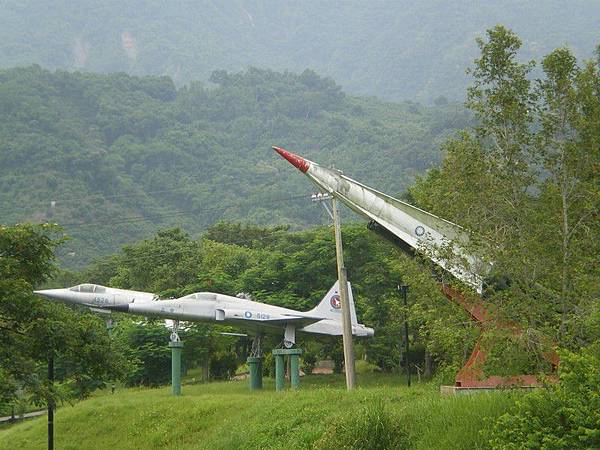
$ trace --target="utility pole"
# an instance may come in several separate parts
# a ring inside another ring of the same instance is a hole
[[[347,284],[347,276],[346,269],[344,265],[341,228],[336,199],[332,197],[332,207],[335,232],[336,252],[339,286],[341,302],[342,318],[343,340],[345,370],[347,390],[353,390],[355,387],[355,367],[352,330],[350,308]]]
[[[348,290],[347,287],[347,274],[343,258],[343,252],[341,226],[336,200],[332,195],[325,193],[318,193],[311,196],[312,201],[321,203],[333,221],[335,231],[336,253],[339,287],[339,291],[342,315],[343,346],[344,350],[344,360],[347,390],[353,390],[355,387],[355,367],[352,328]],[[332,209],[330,210],[326,203],[327,199],[332,201]]]
[[[407,386],[410,387],[411,383],[410,370],[409,345],[408,331],[408,308],[407,299],[408,285],[402,285],[397,287],[401,291],[403,298],[403,302],[405,309],[404,334],[404,340],[405,348],[404,350],[407,382]]]

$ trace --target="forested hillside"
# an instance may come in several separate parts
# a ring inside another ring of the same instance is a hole
[[[405,0],[369,2],[354,1],[334,2],[282,2],[274,0],[198,1],[193,2],[144,0],[122,1],[60,0],[49,3],[37,0],[7,0],[0,3],[0,66],[7,67],[37,63],[48,68],[78,69],[95,72],[125,71],[133,74],[170,75],[178,85],[199,79],[207,80],[214,69],[240,70],[253,66],[301,72],[307,67],[335,79],[349,92],[378,96],[390,100],[408,99],[428,102],[442,95],[454,99],[463,99],[467,80],[464,71],[476,56],[475,36],[482,36],[487,28],[502,23],[514,29],[524,40],[522,58],[538,58],[559,46],[568,45],[578,57],[589,57],[597,43],[600,3],[594,1],[570,0],[566,9],[564,0],[500,0],[484,2],[431,0],[418,2]]]
[[[222,219],[246,221],[259,224],[285,223],[297,228],[324,222],[323,209],[310,203],[311,183],[299,176],[290,176],[295,170],[270,150],[273,144],[284,146],[324,165],[333,165],[387,192],[400,193],[414,180],[414,176],[441,159],[439,144],[451,131],[465,126],[469,117],[461,106],[450,104],[429,108],[412,103],[395,104],[346,96],[332,80],[320,77],[310,70],[299,75],[254,69],[234,75],[221,70],[212,73],[210,90],[197,82],[178,90],[170,78],[52,72],[36,67],[0,71],[0,200],[3,223],[52,221],[61,224],[73,239],[62,248],[65,264],[72,267],[89,262],[91,258],[117,249],[122,244],[147,236],[160,227],[178,225],[194,233]]]
[[[398,448],[423,442],[421,429],[395,427],[404,423],[432,423],[436,434],[423,448],[446,442],[466,447],[460,433],[480,439],[468,448],[549,448],[582,449],[600,448],[600,104],[600,47],[592,60],[579,59],[566,47],[555,48],[537,62],[523,62],[523,41],[512,31],[498,24],[477,41],[480,53],[469,68],[474,81],[467,91],[467,110],[441,101],[436,108],[349,97],[333,81],[306,70],[299,75],[254,69],[239,73],[213,72],[210,89],[196,83],[178,90],[171,79],[45,71],[37,66],[0,72],[0,204],[4,206],[0,238],[0,413],[20,405],[51,407],[61,401],[89,396],[95,389],[119,380],[130,385],[156,385],[169,381],[167,332],[162,323],[119,318],[110,333],[98,315],[43,300],[32,292],[39,286],[68,286],[84,281],[156,293],[163,299],[200,291],[251,294],[255,300],[306,310],[316,305],[335,278],[336,257],[332,227],[302,227],[330,220],[306,198],[311,190],[308,180],[269,149],[274,142],[327,165],[331,164],[388,193],[401,193],[415,205],[465,227],[462,234],[447,246],[425,238],[414,259],[360,223],[344,223],[344,258],[353,287],[358,321],[375,329],[375,337],[356,341],[356,357],[365,371],[416,371],[417,378],[434,379],[432,384],[453,383],[457,369],[470,359],[483,377],[540,374],[545,388],[507,398],[513,405],[503,414],[476,401],[468,413],[486,421],[470,420],[455,433],[447,430],[453,414],[463,420],[470,415],[429,402],[413,410],[416,391],[400,401],[388,386],[381,387],[383,401],[354,416],[346,407],[326,428],[310,432],[310,441],[300,436],[302,423],[321,422],[323,397],[342,398],[329,383],[325,393],[289,393],[297,403],[294,432],[287,448],[319,442],[326,448]],[[182,329],[184,368],[198,368],[214,377],[229,378],[246,359],[249,342],[242,336],[221,336],[222,327],[196,324]],[[165,415],[148,403],[127,403],[127,412],[142,411],[126,431],[162,448],[182,432],[159,419]],[[340,339],[313,341],[302,337],[302,369],[309,374],[318,358],[333,358],[335,371],[343,369]],[[481,297],[447,273],[457,269],[481,274],[472,259],[488,262]],[[139,237],[143,237],[75,272],[55,267],[58,247],[72,267]],[[78,443],[90,428],[75,415],[58,434]],[[36,438],[23,426],[0,440],[28,449]],[[270,423],[268,433],[256,432],[258,447],[284,442]],[[449,302],[438,288],[441,281],[463,292],[465,301]],[[75,239],[63,247],[63,230],[48,223],[5,226],[13,221],[60,222]],[[115,437],[113,423],[96,419],[97,435]],[[174,398],[171,403],[154,395],[157,406],[196,402],[192,397]],[[199,428],[205,435],[213,417],[200,414]],[[282,335],[263,339],[264,349],[278,346]],[[408,304],[401,301],[398,285],[410,286]],[[262,370],[272,374],[273,358],[266,352]],[[548,357],[555,349],[560,358],[556,374]],[[409,354],[402,351],[405,323],[408,327]],[[384,414],[384,410],[401,406],[403,417]],[[437,270],[430,261],[443,261],[448,270]],[[424,405],[432,422],[416,412]],[[264,225],[230,223],[238,218]],[[239,406],[216,399],[228,409]],[[228,442],[249,442],[237,436]]]

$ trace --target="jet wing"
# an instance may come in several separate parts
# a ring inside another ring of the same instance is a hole
[[[285,325],[289,323],[297,324],[300,326],[306,326],[317,322],[324,319],[322,317],[300,316],[289,314],[284,314],[283,317],[273,318],[262,321],[275,325]]]
[[[222,320],[246,322],[246,323],[263,324],[267,326],[284,326],[289,323],[297,324],[299,326],[306,326],[317,322],[324,319],[322,317],[293,314],[278,314],[264,313],[260,311],[256,311],[232,309],[225,309],[219,308],[217,311],[217,321]]]

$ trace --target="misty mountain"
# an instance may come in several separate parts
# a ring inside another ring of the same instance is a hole
[[[462,100],[468,80],[465,71],[479,51],[474,39],[499,22],[513,29],[524,41],[523,58],[539,58],[558,46],[569,45],[578,57],[590,57],[600,40],[600,2],[581,0],[562,1],[554,0],[497,0],[488,2],[467,0],[389,1],[300,2],[199,0],[195,2],[146,0],[121,1],[61,0],[50,2],[35,0],[6,0],[0,3],[0,66],[7,67],[37,63],[44,67],[105,73],[119,71],[140,75],[169,75],[179,86],[194,80],[206,80],[215,69],[238,71],[251,66],[300,72],[307,68],[334,79],[348,92],[364,95],[375,95],[388,100],[413,100],[429,102],[440,96]]]

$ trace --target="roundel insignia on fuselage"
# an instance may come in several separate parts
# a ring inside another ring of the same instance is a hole
[[[341,307],[341,303],[340,296],[336,294],[330,298],[330,304],[332,308],[336,309],[340,309]]]
[[[425,230],[423,226],[420,225],[415,228],[415,234],[418,236],[423,236],[425,234]]]

